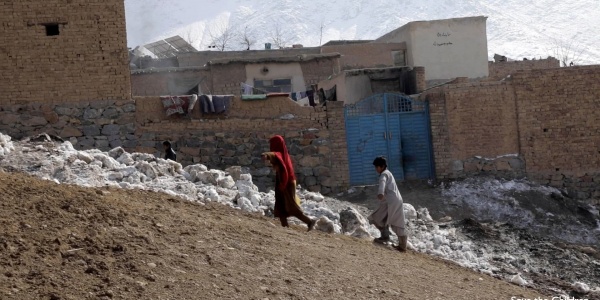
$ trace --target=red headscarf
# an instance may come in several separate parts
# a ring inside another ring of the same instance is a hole
[[[296,178],[292,162],[287,149],[284,138],[278,135],[274,135],[270,140],[270,151],[282,154],[280,158],[285,171],[286,172],[285,177],[291,180],[296,180]]]

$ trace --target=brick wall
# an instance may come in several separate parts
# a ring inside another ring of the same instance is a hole
[[[486,173],[519,176],[525,175],[539,182],[568,190],[575,198],[600,200],[600,115],[599,108],[600,90],[598,84],[600,77],[600,66],[577,67],[516,71],[511,80],[499,82],[464,83],[452,84],[431,90],[420,96],[429,102],[436,172],[437,178],[458,178],[482,172]]]
[[[560,67],[560,63],[558,59],[551,57],[547,57],[549,58],[536,60],[516,61],[494,62],[488,62],[489,77],[493,79],[500,79],[504,78],[509,75],[514,73],[519,70],[524,70],[547,69],[556,68]]]
[[[343,56],[340,59],[341,68],[344,70],[381,67],[389,67],[394,66],[392,51],[406,51],[406,43],[361,43],[359,44],[350,44],[326,46],[321,46],[321,53],[339,53]]]
[[[212,89],[212,81],[210,69],[206,68],[195,68],[191,69],[175,69],[132,71],[131,80],[132,92],[134,96],[146,96],[169,95],[175,95],[187,93],[188,91],[178,92],[176,87],[171,84],[173,82],[200,82],[200,86],[203,93],[211,93]]]
[[[321,81],[340,73],[339,59],[337,58],[324,58],[316,59],[306,62],[301,63],[302,72],[304,77],[305,83],[307,87],[314,84],[317,84]]]
[[[569,67],[546,70],[531,70],[515,72],[513,82],[518,103],[521,152],[527,163],[527,172],[540,181],[571,190],[581,198],[595,197],[600,200],[600,109],[600,66],[588,66],[586,67]]]
[[[210,65],[212,77],[213,94],[224,94],[241,95],[241,90],[240,83],[246,82],[246,69],[244,63],[232,63],[228,64]]]
[[[65,1],[57,0],[35,1],[10,1],[0,1],[0,70],[0,105],[6,105],[36,102],[50,103],[77,102],[83,100],[121,100],[130,99],[130,90],[128,60],[126,41],[124,1],[120,0],[81,0]],[[58,24],[59,35],[47,36],[45,24]]]
[[[158,97],[137,97],[137,128],[136,135],[139,141],[138,151],[161,155],[161,141],[171,140],[182,164],[202,163],[211,168],[225,168],[238,165],[248,168],[261,188],[271,187],[273,178],[272,170],[260,160],[260,153],[268,150],[268,139],[273,135],[278,134],[285,137],[297,172],[299,184],[311,190],[327,193],[340,191],[348,185],[348,171],[342,103],[329,105],[327,112],[323,107],[301,107],[287,97],[270,97],[263,101],[242,101],[236,97],[226,118],[219,119],[202,117],[197,109],[191,119],[183,118],[165,117]],[[281,119],[285,114],[294,114],[294,119]]]

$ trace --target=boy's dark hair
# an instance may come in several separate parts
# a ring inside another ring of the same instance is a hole
[[[376,157],[372,164],[377,167],[387,167],[387,161],[385,157],[382,156]]]
[[[164,146],[168,146],[170,148],[171,147],[171,143],[169,141],[165,141],[162,143]]]

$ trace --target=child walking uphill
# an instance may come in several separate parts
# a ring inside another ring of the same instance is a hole
[[[311,219],[305,215],[300,207],[300,200],[296,194],[296,178],[291,160],[283,137],[276,135],[270,139],[270,152],[266,152],[261,155],[264,160],[269,160],[276,173],[275,199],[274,216],[280,219],[282,227],[289,227],[287,218],[292,216],[297,218],[306,223],[310,232],[315,226],[316,220]]]
[[[403,200],[396,184],[395,179],[391,172],[387,168],[387,160],[383,157],[377,157],[373,163],[377,172],[380,174],[378,192],[377,196],[380,201],[380,205],[378,209],[369,216],[369,222],[377,227],[381,233],[381,237],[376,240],[379,242],[384,242],[389,241],[389,234],[388,225],[392,228],[398,237],[399,243],[396,249],[405,253],[407,246],[407,236],[405,232],[405,217],[403,207]]]

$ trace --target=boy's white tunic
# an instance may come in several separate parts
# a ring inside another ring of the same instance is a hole
[[[404,231],[405,225],[405,217],[403,207],[403,200],[397,186],[394,178],[392,174],[389,170],[386,170],[380,174],[378,191],[378,195],[383,194],[385,199],[380,202],[379,208],[369,216],[370,223],[378,227],[382,227],[390,225],[398,228]]]

